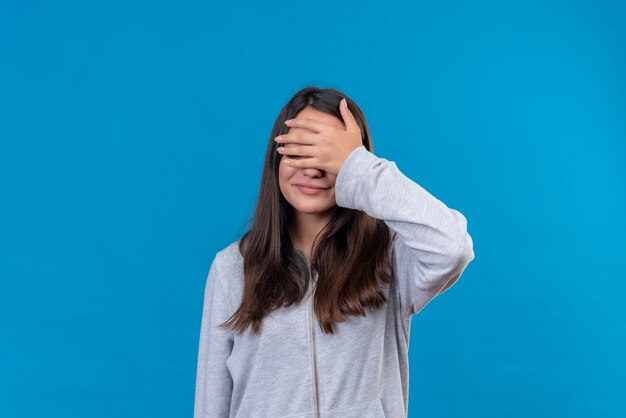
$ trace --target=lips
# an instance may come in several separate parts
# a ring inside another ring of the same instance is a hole
[[[315,195],[324,191],[328,189],[329,189],[329,187],[325,188],[322,188],[318,186],[308,186],[300,184],[296,184],[295,186],[303,193],[307,195]]]
[[[324,187],[320,186],[305,184],[296,184],[296,186],[305,187],[311,189],[326,189],[329,187]]]

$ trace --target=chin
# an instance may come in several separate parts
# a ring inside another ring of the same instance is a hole
[[[326,212],[334,208],[336,204],[332,203],[330,204],[326,202],[319,203],[309,202],[304,203],[298,202],[294,205],[292,205],[297,211],[302,213],[309,214]]]

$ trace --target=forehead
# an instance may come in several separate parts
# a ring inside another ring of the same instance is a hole
[[[309,106],[307,106],[299,112],[296,116],[296,118],[304,118],[316,120],[328,125],[338,128],[345,128],[344,122],[333,115],[316,109]],[[295,131],[300,130],[308,130],[304,128],[300,128],[294,127],[290,129]]]

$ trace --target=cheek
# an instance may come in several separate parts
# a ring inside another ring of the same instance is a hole
[[[336,175],[328,174],[329,183],[333,188],[335,187],[336,179]]]
[[[286,166],[285,164],[279,163],[279,168],[278,172],[279,182],[281,188],[284,192],[289,185],[290,180],[293,176],[296,170],[295,168]]]

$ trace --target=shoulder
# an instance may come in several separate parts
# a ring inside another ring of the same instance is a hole
[[[239,239],[220,249],[216,254],[213,263],[217,269],[218,275],[217,279],[231,301],[233,304],[238,296],[241,292],[243,272],[243,257],[240,252],[239,247]]]
[[[218,268],[222,273],[231,269],[242,262],[243,258],[240,252],[239,247],[239,240],[236,240],[220,250],[216,253],[214,262],[216,263]]]

